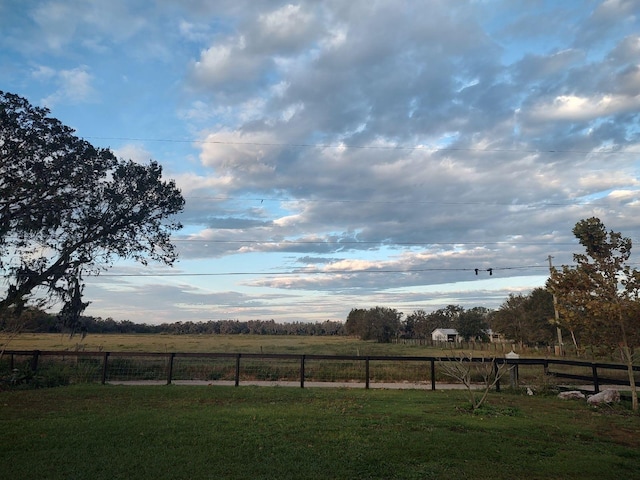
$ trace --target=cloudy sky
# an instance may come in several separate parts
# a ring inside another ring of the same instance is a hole
[[[343,320],[352,307],[388,306],[408,314],[417,309],[429,311],[448,305],[498,307],[508,295],[544,285],[551,255],[555,265],[568,264],[579,248],[570,231],[578,220],[596,215],[610,228],[630,236],[640,250],[640,20],[639,0],[455,0],[303,0],[296,2],[268,0],[70,0],[48,1],[0,0],[0,89],[28,97],[96,146],[111,147],[120,157],[161,162],[167,177],[176,180],[186,200],[182,231],[175,236],[181,258],[173,268],[119,262],[103,276],[87,279],[88,314],[149,323],[210,319]]]

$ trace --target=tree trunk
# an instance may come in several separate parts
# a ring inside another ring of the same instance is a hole
[[[620,323],[620,327],[622,339],[622,351],[627,367],[627,368],[631,390],[632,402],[632,410],[637,413],[638,409],[638,397],[633,368],[633,351],[629,344],[623,315],[622,314],[622,307],[618,310],[620,311],[618,319]]]
[[[638,404],[637,386],[636,386],[633,367],[633,354],[631,348],[627,345],[623,345],[623,354],[627,367],[629,382],[631,387],[632,405],[632,409],[637,412],[639,407]]]
[[[578,344],[573,329],[570,330],[570,331],[572,339],[574,346],[576,349],[576,355],[579,356],[580,356],[580,354]]]

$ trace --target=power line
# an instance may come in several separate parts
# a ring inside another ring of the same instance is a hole
[[[405,204],[444,205],[459,206],[464,205],[469,206],[500,206],[519,207],[536,208],[556,206],[579,206],[598,205],[598,202],[591,201],[559,202],[520,203],[504,202],[455,201],[421,200],[372,200],[368,199],[364,200],[350,199],[319,199],[315,200],[302,197],[294,198],[262,197],[249,198],[245,197],[217,196],[203,196],[185,196],[186,200],[238,201],[255,202],[294,202],[317,203],[353,203],[376,204],[386,205],[391,204]]]
[[[468,272],[485,271],[490,272],[515,270],[546,269],[546,266],[534,265],[526,266],[501,267],[485,269],[469,268],[434,268],[412,269],[351,270],[333,270],[329,271],[315,270],[306,270],[283,272],[226,272],[192,273],[187,272],[175,273],[161,273],[99,274],[86,274],[85,277],[186,277],[234,276],[253,275],[276,276],[305,275],[335,275],[358,274],[404,274],[434,272]]]
[[[139,141],[152,142],[177,143],[213,144],[226,145],[262,146],[305,148],[348,149],[393,150],[418,150],[435,152],[446,151],[506,153],[553,153],[564,154],[568,153],[577,154],[599,154],[610,155],[614,154],[633,155],[640,154],[640,151],[628,150],[624,151],[616,150],[603,150],[599,151],[587,150],[555,149],[542,150],[538,149],[481,148],[463,147],[434,147],[419,145],[396,146],[374,145],[340,144],[293,143],[287,142],[245,142],[213,140],[179,139],[132,137],[117,137],[85,136],[84,139],[105,140]]]
[[[517,246],[521,245],[526,246],[572,246],[577,245],[577,242],[531,242],[509,241],[480,242],[478,241],[431,241],[413,242],[369,241],[335,241],[313,240],[214,240],[200,239],[178,238],[172,238],[171,241],[178,243],[184,242],[189,243],[221,244],[280,245],[316,245],[331,246],[354,245],[407,246],[455,245],[513,245]]]

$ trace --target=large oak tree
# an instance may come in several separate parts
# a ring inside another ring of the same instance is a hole
[[[29,300],[36,298],[62,304],[61,317],[71,325],[86,306],[82,298],[83,274],[96,274],[110,267],[115,258],[129,258],[145,264],[150,260],[170,265],[176,258],[176,250],[170,239],[170,233],[182,227],[173,217],[184,208],[184,199],[173,181],[163,181],[161,165],[153,161],[145,165],[117,158],[109,149],[100,149],[75,136],[73,130],[51,116],[47,109],[36,107],[20,96],[0,91],[0,266],[4,271],[5,288],[0,295],[0,312],[19,312]]]

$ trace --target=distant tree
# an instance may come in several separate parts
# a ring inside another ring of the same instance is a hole
[[[431,338],[431,332],[440,325],[439,317],[438,317],[432,313],[428,313],[421,309],[420,309],[413,312],[407,316],[404,322],[406,325],[410,326],[410,330],[412,334],[412,338],[428,339]]]
[[[455,323],[455,327],[458,333],[465,341],[474,340],[479,340],[484,341],[488,340],[488,336],[487,331],[489,328],[487,321],[489,310],[483,307],[475,307],[468,310],[462,310],[458,315]]]
[[[395,309],[384,307],[376,307],[369,310],[367,314],[367,321],[371,324],[370,337],[366,339],[374,339],[379,343],[388,343],[399,334],[402,316],[403,314]]]
[[[598,218],[593,217],[578,222],[573,229],[574,234],[586,252],[582,254],[574,254],[575,267],[563,266],[561,271],[554,269],[547,283],[547,288],[556,295],[561,322],[573,329],[579,328],[583,342],[595,348],[604,347],[611,349],[619,349],[626,364],[632,392],[632,404],[634,410],[638,410],[638,401],[633,369],[634,347],[640,346],[640,271],[631,268],[627,263],[631,253],[632,242],[630,238],[624,237],[618,232],[608,231],[604,225]]]
[[[416,325],[416,317],[414,312],[406,317],[401,323],[399,334],[400,338],[409,339],[413,338],[417,338],[417,334],[415,329]]]
[[[29,300],[46,298],[42,305],[61,303],[60,319],[69,326],[77,323],[87,303],[83,302],[84,274],[96,274],[108,268],[115,258],[130,258],[146,265],[149,260],[171,265],[176,257],[175,247],[170,240],[170,233],[182,227],[170,218],[182,210],[185,201],[173,181],[162,181],[162,168],[155,162],[145,165],[117,159],[109,149],[97,149],[75,136],[73,131],[48,115],[48,109],[34,107],[24,98],[0,91],[0,266],[7,272],[6,289],[0,300],[0,311],[18,314]]]
[[[521,294],[510,294],[498,309],[493,311],[489,317],[489,323],[492,330],[496,333],[503,335],[506,339],[517,342],[521,344],[528,342],[528,338],[526,333],[524,325],[526,317],[525,309],[526,297]]]
[[[367,322],[366,318],[367,310],[363,309],[353,308],[349,313],[346,320],[345,327],[347,335],[356,336],[362,338],[369,337],[370,326]]]
[[[526,298],[525,306],[527,331],[528,335],[528,342],[534,344],[540,344],[547,345],[552,344],[557,337],[556,327],[554,317],[553,295],[547,290],[543,288],[535,288]]]
[[[443,309],[438,309],[435,313],[439,315],[444,319],[445,323],[444,325],[440,325],[441,328],[455,328],[456,323],[459,316],[464,310],[463,306],[455,305],[451,304]]]
[[[363,340],[375,340],[380,343],[388,343],[400,333],[402,313],[394,309],[383,307],[375,307],[367,310],[361,309],[352,309],[349,314],[346,321],[345,328],[348,335],[354,335]]]
[[[554,316],[552,295],[544,289],[536,288],[529,295],[511,294],[496,311],[491,312],[488,319],[492,330],[503,335],[507,338],[521,344],[548,344],[553,341],[555,327],[551,321]]]
[[[448,305],[447,307],[439,309],[425,315],[420,315],[416,320],[416,329],[420,334],[420,338],[431,338],[431,333],[437,328],[456,328],[456,324],[459,314],[465,310],[462,306],[456,305]]]
[[[427,315],[424,310],[417,310],[406,316],[405,320],[402,323],[401,330],[403,338],[421,338],[420,324]]]

